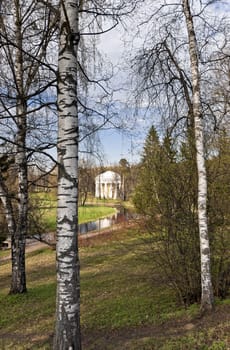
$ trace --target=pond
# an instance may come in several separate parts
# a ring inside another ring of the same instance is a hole
[[[120,206],[116,208],[117,212],[107,217],[103,218],[93,221],[85,223],[79,224],[79,233],[82,235],[94,231],[99,231],[103,229],[111,227],[116,224],[123,223],[124,223],[133,218],[136,217],[135,213],[123,207]],[[53,232],[51,233],[47,233],[39,235],[40,234],[36,235],[26,238],[26,244],[29,245],[36,244],[38,240],[39,241],[42,241],[49,244],[49,243],[54,241],[54,234]],[[10,248],[10,240],[5,241],[5,249]]]
[[[89,232],[97,230],[98,231],[99,231],[103,229],[111,227],[116,224],[121,223],[123,223],[127,221],[133,217],[131,211],[123,207],[118,207],[116,213],[104,218],[103,218],[93,221],[85,223],[79,224],[79,233],[81,234],[85,234]]]

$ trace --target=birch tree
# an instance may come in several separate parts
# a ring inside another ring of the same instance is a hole
[[[88,53],[94,53],[95,36],[100,35],[114,27],[118,22],[119,15],[123,10],[126,14],[130,4],[126,5],[125,1],[117,2],[114,6],[113,1],[82,1],[60,0],[60,10],[58,72],[58,140],[57,144],[58,154],[58,198],[57,221],[57,243],[56,250],[57,272],[56,322],[54,345],[54,350],[72,349],[81,350],[80,313],[80,266],[78,248],[78,185],[79,171],[78,166],[79,144],[98,130],[109,121],[107,96],[108,91],[103,84],[109,79],[101,70],[102,79],[97,78],[98,67],[87,72],[87,64],[83,65],[81,59],[91,63]],[[82,91],[85,85],[89,98],[84,98]],[[107,27],[103,28],[103,17]],[[82,38],[92,38],[92,40],[85,39],[81,44]],[[98,95],[98,89],[104,93]],[[97,57],[93,56],[94,62]],[[133,7],[133,0],[130,5]],[[80,114],[82,118],[80,123]]]
[[[201,300],[201,307],[202,311],[213,310],[213,291],[211,277],[210,255],[210,251],[208,229],[207,206],[207,180],[204,145],[204,131],[202,110],[201,101],[200,79],[198,55],[198,50],[193,19],[190,7],[189,0],[183,0],[183,8],[185,17],[188,36],[189,48],[189,53],[191,68],[192,94],[194,124],[194,128],[196,151],[197,170],[198,180],[198,216],[200,240],[201,273],[201,287],[202,291]]]
[[[57,262],[56,330],[54,344],[54,350],[63,349],[81,349],[80,322],[80,280],[79,276],[80,270],[77,235],[78,223],[77,213],[78,209],[78,115],[77,78],[79,36],[79,5],[78,1],[62,0],[60,3],[60,29],[59,48],[58,71],[58,114],[59,118],[58,125],[58,162],[59,166],[58,181],[58,198],[57,221],[57,244],[56,248]]]
[[[134,67],[137,67],[135,71],[139,77],[136,93],[140,103],[147,103],[149,108],[153,108],[159,119],[161,117],[162,129],[166,128],[172,135],[176,137],[178,146],[189,135],[191,151],[196,159],[199,185],[197,189],[198,199],[198,223],[200,235],[201,279],[202,294],[201,299],[201,309],[205,311],[213,308],[213,297],[211,277],[207,209],[207,188],[205,135],[209,129],[209,135],[214,132],[214,125],[220,125],[220,121],[224,119],[217,110],[224,110],[223,103],[220,109],[220,98],[218,104],[214,103],[215,99],[211,97],[215,75],[215,70],[210,62],[215,61],[219,53],[219,57],[223,57],[229,42],[228,27],[230,22],[223,15],[221,19],[214,15],[216,1],[196,1],[182,0],[176,3],[168,0],[153,5],[151,13],[143,14],[141,28],[144,33],[143,48],[137,50]],[[207,99],[207,90],[210,94]]]
[[[0,119],[1,129],[0,137],[1,141],[1,153],[4,157],[15,160],[8,170],[8,175],[16,176],[17,193],[11,193],[2,173],[0,177],[1,197],[8,225],[8,229],[11,239],[12,267],[11,293],[26,293],[25,251],[28,217],[28,178],[27,174],[29,158],[37,151],[41,151],[48,147],[47,142],[40,146],[45,141],[40,139],[39,147],[35,136],[31,142],[33,132],[36,128],[34,122],[42,128],[45,124],[48,131],[49,128],[48,119],[41,121],[42,109],[49,107],[48,90],[54,83],[56,77],[47,59],[47,51],[51,38],[56,30],[56,19],[52,15],[47,7],[42,8],[38,2],[15,0],[11,3],[5,1],[1,1],[0,25],[1,29],[0,38],[2,63],[1,67],[0,88],[0,101],[1,115]],[[47,137],[48,133],[43,130],[42,134]]]

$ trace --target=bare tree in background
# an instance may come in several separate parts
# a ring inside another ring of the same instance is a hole
[[[55,83],[56,76],[47,55],[51,39],[56,31],[56,17],[52,15],[49,7],[41,6],[38,1],[27,1],[16,0],[12,2],[6,1],[1,1],[0,25],[1,31],[0,35],[1,65],[0,88],[0,106],[1,114],[0,118],[1,130],[0,136],[1,142],[1,163],[6,167],[9,175],[16,176],[17,193],[8,187],[4,174],[1,170],[0,179],[0,193],[11,238],[12,270],[11,293],[21,293],[26,292],[25,249],[25,244],[27,232],[28,212],[28,161],[35,151],[42,152],[49,147],[49,131],[50,121],[48,117],[44,118],[44,111],[54,104],[49,98],[49,91]],[[38,140],[39,131],[43,138]]]
[[[205,135],[209,130],[209,135],[214,133],[214,127],[221,124],[227,115],[224,101],[216,100],[213,88],[213,83],[216,77],[216,72],[211,65],[215,61],[223,61],[229,42],[228,28],[230,22],[223,16],[220,21],[214,14],[216,1],[196,1],[182,0],[176,3],[168,1],[161,1],[153,6],[151,13],[143,15],[141,27],[143,32],[148,33],[143,40],[143,48],[139,50],[134,62],[138,62],[136,72],[139,77],[137,92],[137,96],[148,103],[148,107],[153,109],[155,114],[162,117],[164,127],[177,139],[178,146],[183,139],[189,135],[190,149],[197,161],[198,191],[198,209],[200,240],[201,270],[201,284],[202,288],[201,305],[201,310],[205,311],[213,309],[213,296],[210,265],[210,256],[207,213],[207,189]],[[207,90],[210,94],[207,99]]]

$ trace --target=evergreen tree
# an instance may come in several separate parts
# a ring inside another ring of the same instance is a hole
[[[173,285],[181,302],[187,305],[200,300],[200,276],[199,253],[199,240],[197,216],[197,205],[196,178],[194,175],[196,167],[195,160],[191,157],[190,146],[188,140],[183,144],[179,150],[175,148],[171,137],[167,135],[161,144],[154,128],[151,128],[146,140],[143,155],[139,179],[139,181],[134,198],[135,205],[139,213],[143,215],[145,225],[153,240],[153,256],[154,260],[161,268],[170,285]]]
[[[135,193],[133,200],[138,212],[147,215],[151,217],[155,215],[155,211],[152,209],[157,207],[158,199],[157,174],[157,163],[159,159],[160,155],[160,144],[158,135],[154,127],[152,126],[147,136],[144,147],[143,152],[140,168],[138,184],[136,188]]]

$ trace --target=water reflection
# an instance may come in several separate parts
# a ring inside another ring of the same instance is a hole
[[[115,224],[125,222],[130,219],[132,215],[129,211],[124,208],[119,208],[119,210],[114,214],[110,216],[86,223],[79,224],[79,233],[81,234],[85,234],[91,231],[95,231],[95,230],[99,231],[106,228],[111,227]]]

